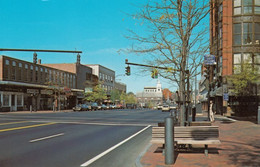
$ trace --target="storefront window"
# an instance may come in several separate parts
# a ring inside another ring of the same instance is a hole
[[[9,95],[8,94],[4,94],[3,97],[3,106],[9,106]]]
[[[17,95],[17,106],[22,106],[23,105],[22,102],[23,96],[21,95]]]

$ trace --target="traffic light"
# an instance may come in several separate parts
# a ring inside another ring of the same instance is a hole
[[[37,62],[37,54],[38,53],[34,52],[33,57],[33,63],[36,64]]]
[[[130,76],[130,66],[127,66],[125,69],[125,74],[128,76]]]
[[[158,71],[155,67],[152,71],[151,76],[152,78],[157,79],[158,77]]]

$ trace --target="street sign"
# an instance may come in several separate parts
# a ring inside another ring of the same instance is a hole
[[[216,63],[215,58],[215,56],[213,55],[204,55],[204,65],[214,65]]]
[[[229,100],[229,96],[228,93],[224,93],[223,95],[223,99],[224,101],[228,101]]]

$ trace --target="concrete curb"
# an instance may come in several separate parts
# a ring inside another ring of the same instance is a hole
[[[141,160],[144,155],[152,145],[150,142],[145,148],[143,151],[143,152],[140,153],[138,157],[135,161],[135,166],[138,167],[143,167],[142,163],[141,165]]]

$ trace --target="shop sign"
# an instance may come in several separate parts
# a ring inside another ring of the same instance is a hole
[[[44,94],[49,95],[53,94],[53,91],[51,90],[41,90],[41,94]]]
[[[38,94],[39,92],[39,90],[37,89],[27,89],[27,93],[34,94]]]

